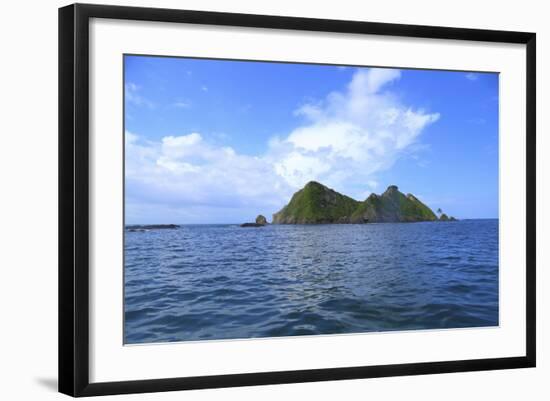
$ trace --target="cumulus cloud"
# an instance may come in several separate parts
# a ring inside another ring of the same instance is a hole
[[[251,210],[278,209],[291,189],[282,178],[277,176],[270,164],[262,158],[238,154],[230,147],[216,146],[209,143],[198,133],[191,133],[186,135],[165,137],[159,142],[149,142],[131,133],[126,132],[126,197],[130,216],[145,205],[155,204],[164,207],[202,210],[206,207],[233,210],[234,214],[236,209]]]
[[[318,180],[341,190],[365,187],[375,174],[391,167],[399,157],[415,143],[426,126],[436,121],[440,115],[436,113],[428,113],[403,104],[390,90],[383,90],[401,77],[400,71],[393,69],[371,69],[357,71],[345,91],[332,93],[321,101],[304,104],[295,112],[306,120],[304,124],[296,128],[284,139],[271,140],[271,156],[275,171],[294,187],[299,187],[312,179]]]
[[[232,210],[240,216],[237,210],[269,214],[281,209],[293,192],[311,180],[317,180],[360,199],[378,187],[376,174],[391,167],[401,155],[413,151],[424,129],[439,118],[439,114],[426,112],[404,104],[391,91],[392,83],[400,79],[401,73],[395,69],[363,69],[355,72],[345,90],[330,93],[325,98],[304,104],[294,112],[303,121],[287,134],[271,139],[264,154],[253,156],[240,154],[230,147],[209,142],[199,133],[167,136],[156,142],[147,141],[132,133],[126,133],[126,190],[128,203],[143,206],[155,202],[171,208]]]

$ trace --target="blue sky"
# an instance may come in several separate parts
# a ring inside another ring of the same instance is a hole
[[[405,193],[413,193],[435,210],[439,208],[458,218],[498,218],[498,74],[400,69],[392,69],[159,57],[125,56],[126,223],[238,223],[252,220],[259,213],[268,216],[282,208],[292,194],[310,180],[317,180],[360,201],[372,192],[380,193],[394,183]]]

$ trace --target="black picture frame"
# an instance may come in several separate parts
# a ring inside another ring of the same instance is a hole
[[[535,251],[536,229],[535,133],[536,125],[536,37],[534,33],[394,24],[196,11],[81,4],[74,4],[59,9],[59,273],[59,391],[72,396],[87,396],[196,389],[366,378],[534,367],[536,363],[536,255]],[[526,209],[526,351],[524,356],[489,359],[462,360],[404,364],[270,372],[112,382],[90,383],[89,378],[89,208],[89,115],[89,70],[89,22],[91,18],[150,21],[226,26],[395,36],[524,44],[526,48],[526,150],[527,154]]]

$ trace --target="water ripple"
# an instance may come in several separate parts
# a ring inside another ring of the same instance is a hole
[[[290,226],[269,226],[258,229],[244,229],[234,225],[182,226],[178,229],[125,233],[125,343],[137,343],[346,333],[378,331],[498,326],[498,220],[467,220],[451,223]]]

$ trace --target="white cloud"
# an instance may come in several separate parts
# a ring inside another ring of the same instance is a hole
[[[207,92],[208,91],[208,87],[206,86],[202,86],[201,89],[202,91]]]
[[[401,75],[400,71],[396,69],[388,69],[370,68],[372,69],[359,71],[355,74],[349,86],[349,91],[351,95],[357,98],[365,97],[365,96],[377,93],[383,86],[392,81],[399,79]]]
[[[184,208],[188,214],[192,210],[222,210],[233,210],[236,217],[248,213],[251,220],[257,212],[269,215],[282,207],[293,192],[311,180],[317,180],[360,200],[379,187],[376,175],[392,166],[400,156],[414,152],[419,146],[418,139],[425,128],[439,118],[439,114],[425,112],[404,104],[386,88],[400,78],[400,71],[392,69],[357,70],[345,91],[330,93],[325,99],[310,102],[297,109],[295,114],[303,118],[303,123],[284,136],[271,138],[266,154],[254,156],[240,154],[232,148],[209,142],[199,133],[167,136],[156,142],[145,141],[130,132],[126,137],[126,178],[130,213],[151,203],[158,203],[173,209]],[[208,216],[197,217],[197,222],[206,222]],[[229,218],[224,221],[240,221],[242,217]]]
[[[282,178],[277,176],[271,165],[261,158],[238,154],[230,147],[211,145],[198,132],[186,135],[165,137],[159,142],[148,142],[130,133],[126,133],[126,184],[127,206],[129,217],[133,216],[148,205],[155,204],[162,208],[170,209],[203,210],[210,208],[232,210],[236,217],[229,215],[224,221],[238,222],[245,217],[237,217],[246,212],[252,214],[246,218],[253,219],[257,213],[271,213],[277,210],[292,190]],[[186,215],[190,222],[209,222],[209,215],[204,213],[195,220]]]
[[[139,93],[141,89],[141,87],[131,82],[125,83],[125,100],[128,102],[137,106],[144,106],[153,109],[157,106],[154,103],[147,99]]]
[[[138,140],[138,136],[128,131],[126,131],[125,134],[125,142],[126,146],[128,146],[134,143]]]
[[[191,106],[190,102],[184,101],[177,101],[173,103],[173,106],[177,108],[187,109],[188,108]]]
[[[474,73],[468,73],[466,74],[465,75],[466,79],[471,80],[469,81],[474,81],[478,79],[478,75]]]
[[[376,188],[378,188],[379,183],[375,180],[370,180],[366,182],[368,183],[367,184],[371,189],[376,190]]]
[[[296,128],[284,139],[276,139],[271,142],[271,154],[277,173],[282,176],[294,187],[300,187],[310,180],[315,179],[342,191],[347,191],[351,194],[362,194],[367,183],[372,180],[375,174],[391,167],[400,156],[406,151],[410,152],[424,129],[439,118],[439,114],[435,113],[430,114],[403,104],[396,96],[383,89],[401,77],[400,71],[393,69],[370,69],[357,71],[345,91],[331,93],[322,101],[307,103],[299,108],[295,113],[306,118],[306,123]]]

